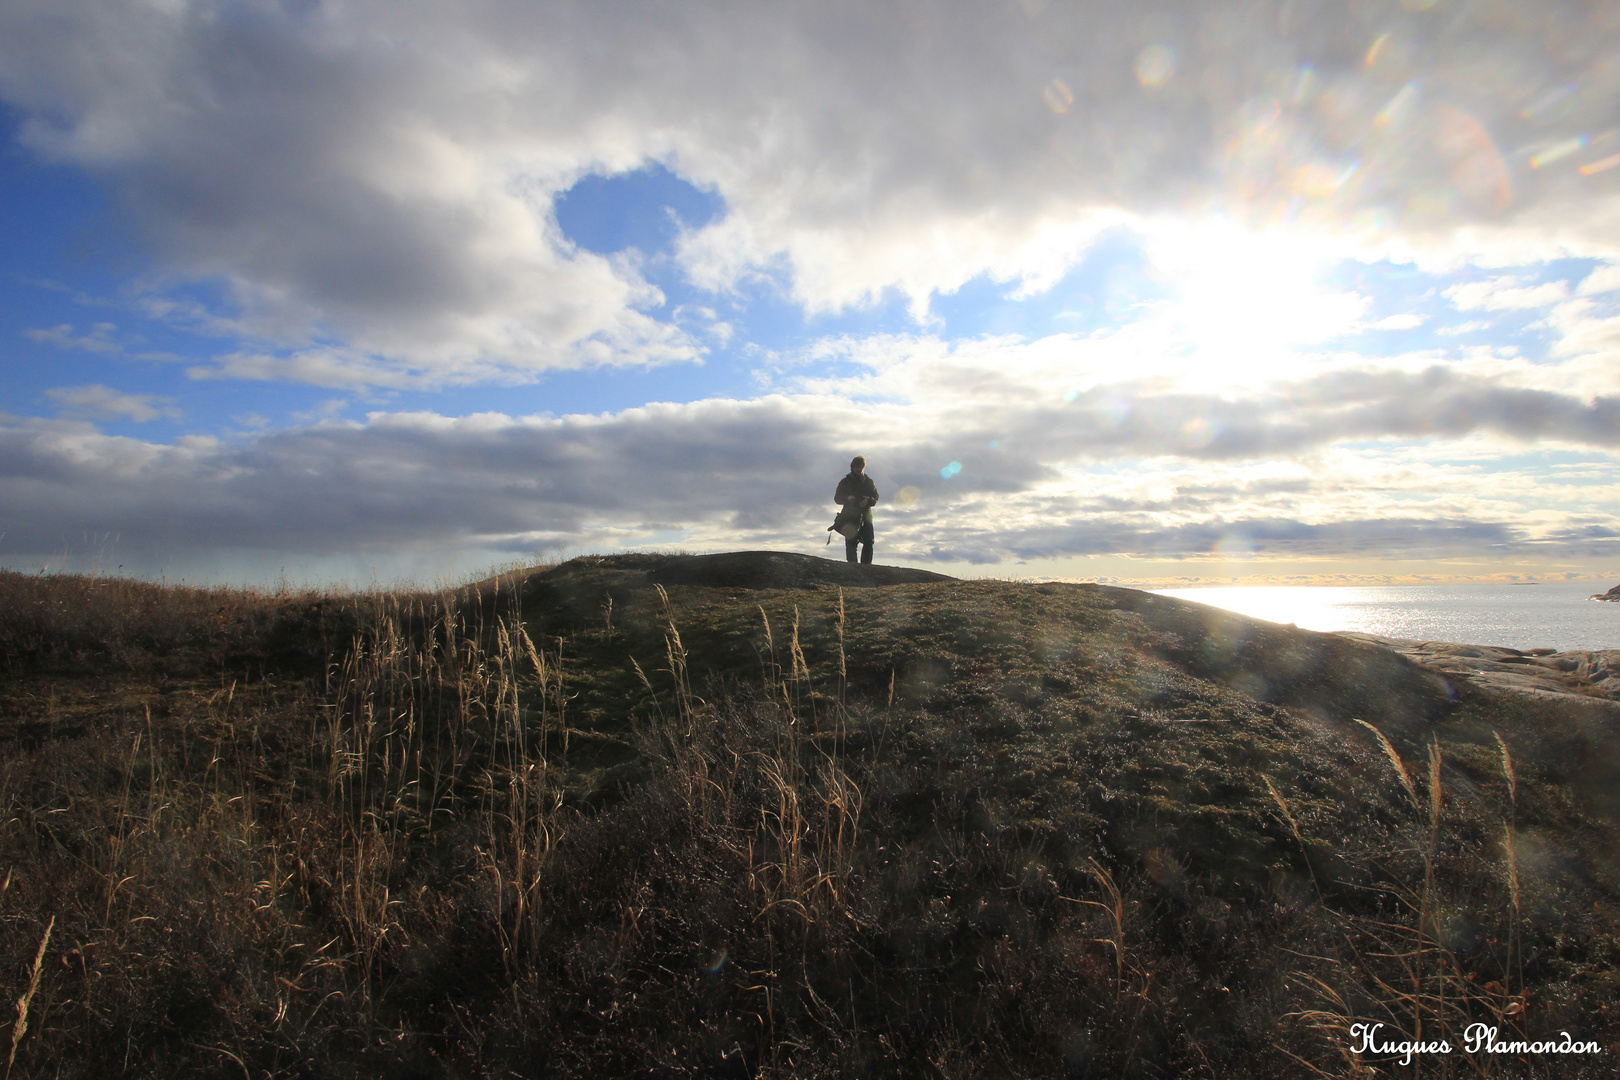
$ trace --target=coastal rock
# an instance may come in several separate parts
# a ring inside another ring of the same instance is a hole
[[[1620,602],[1620,585],[1616,585],[1607,592],[1603,593],[1593,594],[1590,599],[1602,601]]]
[[[1388,638],[1370,634],[1341,632],[1339,636],[1372,643],[1396,651],[1422,666],[1450,678],[1494,690],[1503,690],[1539,697],[1564,697],[1599,698],[1620,701],[1620,650],[1574,650],[1562,652],[1541,648],[1525,650],[1494,646]]]

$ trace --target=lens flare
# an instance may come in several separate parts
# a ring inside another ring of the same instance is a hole
[[[1577,153],[1588,145],[1585,135],[1558,142],[1532,156],[1529,162],[1532,168],[1539,169]]]
[[[1294,188],[1301,193],[1311,197],[1324,198],[1333,194],[1353,177],[1359,167],[1359,163],[1353,160],[1346,163],[1332,161],[1314,160],[1299,168],[1294,179]]]
[[[1548,124],[1561,119],[1569,112],[1576,89],[1573,85],[1561,85],[1549,89],[1536,97],[1520,111],[1520,117],[1538,124]]]
[[[1364,65],[1369,68],[1376,64],[1380,55],[1390,39],[1390,34],[1386,32],[1374,40],[1364,57]]]
[[[1451,181],[1463,198],[1479,207],[1500,212],[1512,201],[1512,189],[1507,166],[1493,140],[1480,122],[1470,114],[1450,105],[1440,105],[1434,110],[1437,129],[1436,150],[1449,167]]]
[[[914,486],[907,486],[900,489],[895,498],[895,504],[904,507],[908,507],[917,503],[921,494],[920,489]]]
[[[1214,553],[1229,559],[1241,559],[1252,557],[1256,552],[1255,544],[1251,538],[1241,533],[1235,532],[1229,532],[1223,534],[1214,546]]]
[[[1620,164],[1620,154],[1616,154],[1587,164],[1580,167],[1579,172],[1583,175],[1590,176],[1610,170]]]
[[[949,479],[959,474],[962,470],[961,462],[953,460],[940,469],[940,474],[943,479]]]
[[[1389,100],[1378,114],[1376,120],[1380,125],[1391,126],[1400,124],[1412,114],[1418,102],[1419,91],[1415,84],[1408,83]]]
[[[1043,99],[1048,109],[1055,114],[1061,115],[1067,112],[1074,102],[1074,95],[1070,88],[1061,80],[1054,78],[1046,87],[1043,92]]]
[[[1303,104],[1309,100],[1315,88],[1316,78],[1314,70],[1310,65],[1301,65],[1296,72],[1293,86],[1289,96],[1289,103],[1296,106]]]
[[[1140,51],[1134,65],[1134,73],[1140,85],[1148,89],[1159,89],[1173,77],[1176,66],[1176,55],[1170,47],[1161,43],[1152,43]]]
[[[1219,426],[1204,417],[1196,417],[1184,422],[1180,432],[1180,439],[1184,448],[1191,450],[1201,449],[1209,445],[1219,432]]]

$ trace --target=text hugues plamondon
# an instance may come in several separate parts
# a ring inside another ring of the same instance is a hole
[[[1567,1031],[1561,1031],[1558,1039],[1528,1040],[1521,1039],[1503,1040],[1498,1038],[1498,1028],[1477,1022],[1464,1029],[1462,1047],[1468,1054],[1594,1054],[1603,1052],[1595,1041],[1580,1041],[1573,1039]],[[1350,1028],[1353,1052],[1383,1055],[1401,1055],[1401,1065],[1410,1064],[1413,1055],[1450,1054],[1454,1049],[1449,1041],[1395,1040],[1379,1035],[1384,1023],[1355,1023]]]

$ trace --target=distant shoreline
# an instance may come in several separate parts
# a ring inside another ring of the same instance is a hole
[[[1508,586],[1532,583],[1518,582],[1498,585],[1441,585],[1302,587],[1237,586],[1149,590],[1156,593],[1212,606],[1283,625],[1290,624],[1318,632],[1348,632],[1401,640],[1455,643],[1525,651],[1549,647],[1560,652],[1620,649],[1620,605],[1592,601],[1595,586],[1586,582],[1537,582],[1534,592]]]

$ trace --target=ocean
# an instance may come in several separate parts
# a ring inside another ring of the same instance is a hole
[[[1606,591],[1609,585],[1590,582],[1528,585],[1424,585],[1364,587],[1221,587],[1157,590],[1153,592],[1226,609],[1258,618],[1318,631],[1356,631],[1388,637],[1504,646],[1521,649],[1548,647],[1560,650],[1620,649],[1620,604],[1588,600],[1592,594]]]

